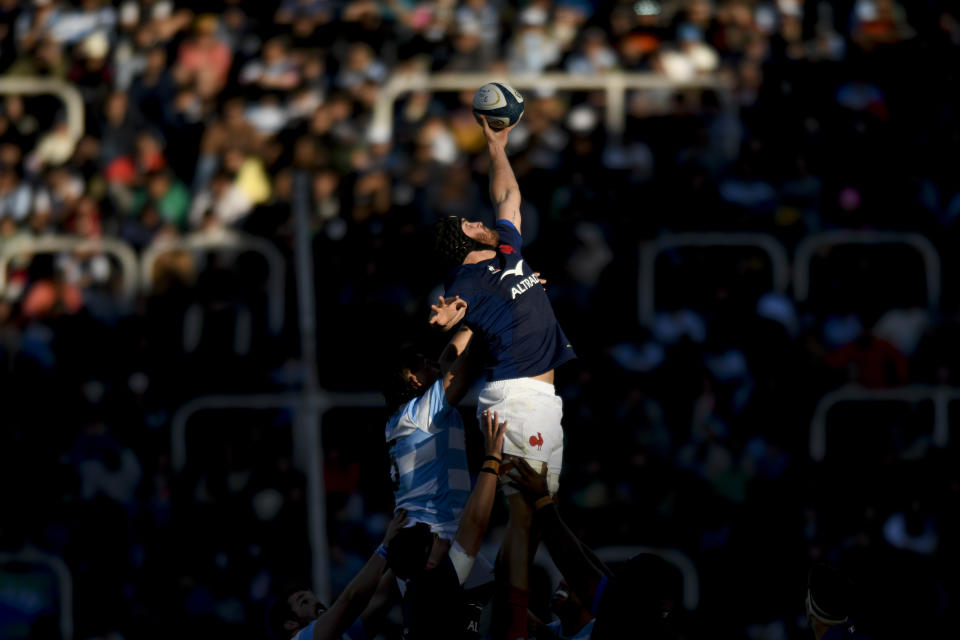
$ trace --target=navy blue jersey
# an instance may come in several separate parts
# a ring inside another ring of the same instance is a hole
[[[499,250],[494,258],[474,264],[460,265],[450,274],[445,287],[447,297],[458,296],[469,303],[464,320],[470,328],[481,335],[488,343],[486,368],[488,380],[493,381],[536,376],[551,370],[576,356],[556,319],[545,291],[534,272],[521,255],[522,238],[514,225],[506,220],[499,220],[495,227],[500,237]]]

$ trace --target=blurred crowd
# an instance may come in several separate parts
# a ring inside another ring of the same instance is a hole
[[[7,93],[0,97],[0,252],[22,247],[9,263],[0,303],[0,480],[0,552],[34,548],[64,559],[74,578],[76,638],[192,636],[227,628],[234,637],[263,637],[262,605],[276,582],[310,572],[303,474],[295,460],[288,411],[234,411],[197,417],[186,469],[174,471],[169,454],[172,415],[190,398],[208,394],[297,390],[306,377],[299,352],[293,261],[297,207],[305,207],[313,251],[320,383],[328,389],[376,390],[375,362],[382,351],[412,338],[439,351],[442,338],[426,331],[426,312],[442,280],[423,230],[447,214],[492,222],[481,131],[470,112],[473,91],[403,94],[394,107],[392,137],[372,125],[373,106],[391,76],[431,72],[572,73],[653,72],[683,83],[709,77],[723,88],[629,91],[624,134],[606,132],[604,93],[527,90],[525,117],[511,135],[509,151],[523,192],[525,256],[545,276],[557,316],[581,357],[558,372],[569,440],[560,500],[565,519],[591,547],[620,544],[679,549],[694,561],[700,576],[700,607],[680,618],[687,637],[803,638],[803,577],[811,560],[839,563],[864,586],[863,627],[878,638],[929,633],[942,638],[958,628],[960,491],[956,446],[933,446],[930,407],[882,404],[836,412],[826,461],[810,463],[807,438],[812,411],[822,394],[850,383],[872,388],[960,383],[960,288],[953,275],[960,206],[955,147],[960,139],[960,12],[950,1],[838,0],[534,0],[516,3],[493,0],[282,0],[278,3],[148,0],[0,0],[1,79],[27,76],[68,81],[83,95],[83,134],[76,140],[61,102],[53,96]],[[877,229],[926,233],[943,261],[940,309],[924,301],[923,269],[916,255],[897,247],[822,251],[813,263],[811,296],[802,303],[773,290],[765,257],[750,250],[672,250],[657,259],[655,320],[646,327],[637,322],[638,246],[666,231],[765,231],[791,250],[807,235],[831,229]],[[332,411],[323,424],[333,589],[344,587],[384,531],[391,508],[380,410]],[[287,260],[286,327],[278,335],[268,327],[265,265],[256,255],[184,251],[175,242],[192,234],[247,234],[268,240]],[[48,583],[12,569],[0,575],[0,637],[52,637]],[[121,266],[91,243],[81,251],[30,256],[29,242],[49,235],[120,239],[138,252],[169,246],[150,275],[150,291],[124,298]]]

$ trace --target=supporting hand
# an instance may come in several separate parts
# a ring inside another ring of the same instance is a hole
[[[482,425],[486,456],[501,457],[505,432],[507,421],[500,423],[498,413],[487,410],[483,413]]]
[[[391,521],[388,525],[383,542],[384,546],[388,546],[390,542],[396,535],[407,523],[407,512],[403,509],[399,509]]]
[[[532,505],[539,499],[545,496],[549,496],[549,491],[546,476],[538,473],[522,458],[516,458],[514,462],[514,468],[507,473],[512,480],[514,485],[518,488],[528,502]]]

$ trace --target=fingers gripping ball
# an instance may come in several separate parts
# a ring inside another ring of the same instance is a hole
[[[516,124],[522,116],[524,111],[524,100],[521,94],[515,89],[503,83],[494,82],[483,85],[475,94],[473,101],[473,111],[475,115],[486,118],[491,128],[496,129],[502,129]]]

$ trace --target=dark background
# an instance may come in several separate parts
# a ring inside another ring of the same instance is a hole
[[[468,107],[473,92],[405,95],[396,105],[392,139],[369,133],[371,106],[382,84],[397,70],[509,72],[655,72],[678,80],[715,76],[731,91],[648,91],[629,94],[626,132],[616,140],[603,127],[603,94],[526,90],[526,113],[508,148],[524,197],[525,258],[549,279],[547,293],[580,358],[557,371],[568,439],[561,495],[563,517],[590,546],[639,545],[680,550],[694,562],[700,578],[700,606],[679,618],[684,637],[804,638],[805,571],[813,560],[841,566],[860,587],[856,620],[873,638],[948,637],[957,634],[959,487],[956,441],[935,446],[933,401],[848,403],[827,414],[827,457],[815,463],[809,455],[809,427],[819,398],[848,384],[882,391],[913,384],[958,385],[957,249],[960,15],[951,2],[733,0],[644,3],[579,0],[439,3],[298,1],[198,3],[0,0],[0,66],[7,75],[52,77],[76,84],[86,105],[85,133],[73,151],[63,149],[60,102],[48,96],[5,96],[0,107],[0,252],[47,235],[120,238],[138,251],[186,234],[237,231],[264,238],[281,252],[287,265],[285,326],[278,336],[268,331],[265,263],[255,254],[169,252],[151,275],[151,288],[129,303],[120,296],[119,266],[96,250],[15,258],[9,265],[0,314],[0,551],[35,550],[64,560],[73,578],[75,637],[263,637],[263,603],[278,583],[309,576],[304,472],[295,461],[290,410],[233,410],[198,414],[190,423],[187,466],[176,473],[170,455],[171,418],[187,401],[205,395],[298,391],[307,377],[300,352],[294,262],[294,185],[305,185],[314,268],[319,383],[330,390],[375,391],[384,354],[406,339],[438,354],[445,338],[426,331],[427,310],[444,277],[423,231],[440,216],[459,215],[492,223],[482,138]],[[332,587],[342,589],[378,542],[392,507],[382,441],[383,409],[334,409],[323,423]],[[781,242],[791,260],[803,239],[833,230],[917,232],[929,239],[942,261],[942,300],[928,305],[922,259],[910,247],[843,245],[814,252],[809,298],[773,290],[769,258],[755,248],[680,248],[655,259],[655,321],[638,320],[640,245],[664,234],[689,231],[762,232]],[[58,595],[50,574],[36,566],[9,562],[0,567],[0,637],[47,638],[54,634]],[[491,534],[501,534],[505,514],[497,507]]]

